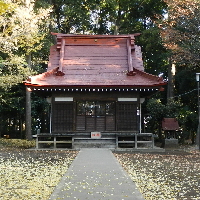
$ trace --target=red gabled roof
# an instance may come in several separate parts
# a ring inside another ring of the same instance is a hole
[[[173,118],[164,118],[162,122],[162,129],[165,130],[179,130],[179,125],[177,119]]]
[[[140,47],[134,44],[134,35],[110,36],[112,35],[79,35],[57,34],[57,44],[51,47],[48,68],[47,72],[32,77],[30,81],[26,81],[26,85],[43,86],[50,87],[54,86],[76,87],[80,86],[82,87],[95,86],[119,87],[123,86],[136,88],[141,87],[160,87],[166,84],[161,78],[144,72],[141,50]]]
[[[129,76],[128,77],[127,72],[119,72],[115,73],[105,74],[98,72],[98,74],[90,74],[90,71],[87,75],[87,68],[84,72],[77,74],[66,74],[62,76],[58,76],[56,75],[58,71],[59,67],[53,69],[42,74],[37,75],[32,77],[29,83],[27,80],[27,84],[30,84],[36,86],[90,86],[114,86],[112,87],[125,86],[130,87],[130,86],[142,88],[140,87],[153,87],[151,86],[157,87],[165,84],[162,79],[156,76],[140,71],[136,69],[133,70],[133,76]]]

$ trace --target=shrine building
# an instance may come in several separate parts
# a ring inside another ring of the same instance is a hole
[[[141,48],[135,44],[135,36],[140,34],[124,35],[76,35],[56,33],[51,33],[57,37],[57,43],[51,47],[47,72],[30,77],[25,83],[26,87],[30,90],[47,99],[51,106],[51,112],[50,133],[38,133],[36,137],[37,144],[35,148],[42,148],[48,145],[53,148],[67,148],[98,147],[121,148],[137,148],[145,146],[153,149],[153,139],[151,133],[143,133],[142,130],[143,118],[142,120],[141,105],[145,99],[153,94],[162,90],[166,82],[160,77],[144,72]]]

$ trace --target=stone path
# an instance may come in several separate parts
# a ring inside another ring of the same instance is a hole
[[[62,178],[60,182],[52,194],[49,200],[67,199],[72,200],[74,199],[79,200],[141,200],[145,200],[141,194],[136,187],[136,186],[120,165],[117,160],[109,149],[102,149],[94,148],[92,149],[81,149],[78,155],[66,173]]]

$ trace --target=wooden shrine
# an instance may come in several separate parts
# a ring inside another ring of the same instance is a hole
[[[162,123],[162,130],[164,131],[165,137],[165,148],[174,148],[178,146],[178,135],[177,135],[180,128],[179,127],[178,120],[175,118],[163,118]]]
[[[157,92],[161,91],[166,84],[161,77],[155,76],[144,72],[141,49],[139,46],[135,45],[135,37],[139,34],[127,35],[73,35],[67,34],[51,33],[57,37],[57,43],[51,47],[47,72],[34,76],[27,80],[25,84],[30,90],[47,99],[51,106],[51,125],[49,133],[41,133],[37,134],[37,148],[50,144],[51,147],[58,148],[62,146],[67,148],[96,147],[106,147],[115,148],[124,147],[139,148],[140,144],[148,144],[153,147],[152,133],[142,133],[142,128],[141,105],[147,97]]]

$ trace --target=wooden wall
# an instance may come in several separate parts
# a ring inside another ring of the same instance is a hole
[[[55,99],[53,96],[52,107],[52,132],[82,131],[138,131],[139,123],[137,115],[138,101],[117,101],[119,94],[115,93],[109,95],[105,93],[99,94],[90,93],[86,94],[83,93],[79,94],[67,94],[72,97],[73,101],[63,101],[59,99],[59,101],[55,101]],[[121,98],[123,96],[128,97],[134,97],[129,93],[124,93],[127,95],[120,95]],[[59,94],[54,94],[54,96],[65,95],[61,93]],[[138,95],[134,95],[135,97]]]

